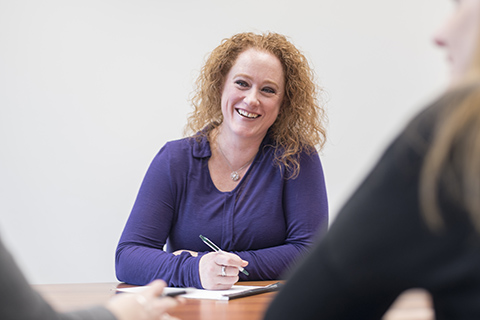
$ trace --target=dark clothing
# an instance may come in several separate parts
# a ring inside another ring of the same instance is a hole
[[[17,266],[12,257],[0,241],[0,319],[5,320],[115,320],[116,318],[106,309],[102,307],[95,307],[77,312],[65,313],[58,313],[36,292],[30,286]]]
[[[390,146],[373,169],[339,213],[327,234],[297,269],[271,305],[265,319],[279,320],[284,319],[380,319],[399,294],[408,288],[424,288],[432,294],[437,320],[448,319],[480,319],[480,237],[475,231],[466,211],[458,200],[454,200],[440,187],[440,205],[445,228],[436,232],[427,226],[419,205],[419,176],[424,157],[431,140],[437,117],[444,107],[442,99],[422,112]]]

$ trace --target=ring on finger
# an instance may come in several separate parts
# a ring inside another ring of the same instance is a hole
[[[221,271],[221,276],[224,277],[226,276],[225,266],[222,266]]]

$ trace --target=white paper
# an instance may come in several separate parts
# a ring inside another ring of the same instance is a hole
[[[223,295],[245,291],[257,288],[262,288],[259,286],[252,286],[234,285],[233,287],[227,290],[208,290],[192,288],[184,288],[168,287],[164,288],[164,293],[167,293],[186,290],[187,294],[180,295],[185,298],[194,299],[199,299],[222,300],[228,300],[228,297]],[[146,289],[149,286],[138,286],[140,287],[117,288],[117,291],[124,292],[134,293],[138,293]]]

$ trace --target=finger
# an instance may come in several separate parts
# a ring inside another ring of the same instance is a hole
[[[160,318],[160,320],[180,320],[179,318],[172,316],[167,313],[163,314]]]
[[[146,290],[142,293],[146,296],[149,297],[157,297],[161,295],[162,295],[163,291],[166,286],[166,283],[162,280],[155,280],[148,285]]]
[[[228,266],[224,266],[224,270],[223,272],[221,268],[220,271],[220,276],[225,277],[237,277],[239,273],[239,268],[237,267]]]
[[[162,313],[167,311],[172,308],[176,307],[179,303],[180,302],[176,299],[171,297],[161,297],[163,298],[156,299],[154,302],[154,308],[158,311],[156,312]]]
[[[189,253],[191,256],[196,257],[198,256],[198,252],[193,251],[189,250],[178,250],[172,253],[172,254],[177,256],[182,254],[184,252]]]
[[[215,258],[215,263],[219,265],[234,266],[238,267],[242,266],[243,262],[243,260],[238,256],[234,254],[225,252],[220,252]]]
[[[215,284],[212,290],[225,290],[229,289],[239,280],[238,276],[234,277],[219,277],[221,278],[219,283]]]
[[[240,259],[237,255],[238,259],[229,259],[219,258],[215,259],[215,263],[219,266],[226,266],[233,267],[239,269],[245,268],[249,263],[247,261]]]

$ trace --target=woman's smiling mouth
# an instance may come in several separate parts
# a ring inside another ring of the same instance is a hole
[[[244,110],[240,109],[236,109],[237,113],[242,116],[250,119],[254,119],[260,116],[259,114],[251,113],[248,112]]]

